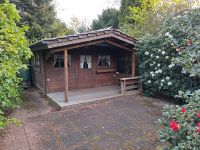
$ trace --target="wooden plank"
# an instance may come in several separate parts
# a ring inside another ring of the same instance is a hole
[[[138,80],[126,80],[126,85],[129,85],[138,84]]]
[[[121,92],[124,96],[126,92],[126,91],[135,90],[133,89],[138,89],[139,87],[138,81],[140,77],[131,77],[127,78],[122,78],[120,79],[121,87]]]
[[[116,69],[114,68],[101,68],[103,69],[100,68],[96,70],[96,73],[105,73],[116,72]]]
[[[65,102],[68,102],[68,51],[66,48],[64,51],[64,69],[65,83]]]
[[[138,89],[138,85],[133,85],[129,86],[126,86],[126,90],[131,90]]]
[[[115,46],[124,50],[126,50],[132,52],[134,50],[132,49],[127,47],[112,41],[108,40],[105,41],[105,42]]]
[[[131,80],[136,79],[140,79],[140,76],[135,76],[137,77],[130,77],[124,78],[120,78],[120,80]]]
[[[96,44],[105,42],[105,40],[99,40],[97,41],[93,41],[86,43],[82,43],[75,45],[64,47],[67,48],[69,51],[69,49],[73,49],[82,47],[86,47],[91,45],[95,45]],[[58,52],[63,51],[64,48],[62,47],[60,48],[52,49],[51,52],[51,54]]]
[[[136,66],[135,61],[135,51],[133,51],[132,54],[132,58],[131,63],[132,61],[132,67],[131,65],[132,69],[132,75],[134,78],[135,74],[135,70]]]

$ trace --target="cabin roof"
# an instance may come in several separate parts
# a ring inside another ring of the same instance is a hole
[[[89,32],[76,34],[72,35],[62,36],[64,37],[58,37],[54,38],[44,39],[35,43],[29,46],[31,47],[32,51],[44,50],[62,47],[74,45],[87,43],[88,42],[101,40],[106,39],[108,39],[119,44],[122,44],[127,46],[128,47],[135,47],[135,45],[136,39],[121,32],[121,31],[111,28],[104,28],[106,29],[97,30]]]

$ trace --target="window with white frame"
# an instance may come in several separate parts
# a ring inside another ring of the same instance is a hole
[[[98,66],[103,67],[110,67],[111,66],[110,55],[99,55],[98,58]]]
[[[63,68],[64,66],[64,55],[60,54],[54,54],[54,64],[53,64],[55,68]],[[72,65],[72,62],[71,55],[68,55],[68,67],[69,69]]]
[[[80,58],[80,68],[83,69],[90,69],[91,67],[91,55],[81,55]]]

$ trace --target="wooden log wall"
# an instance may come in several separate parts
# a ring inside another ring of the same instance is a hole
[[[80,55],[91,55],[92,57],[92,70],[91,68],[93,79],[88,79],[93,81],[90,87],[101,86],[111,85],[118,84],[116,74],[116,65],[117,57],[122,56],[120,55],[116,55],[119,50],[113,49],[101,49],[94,47],[88,47],[86,48],[69,50],[67,55],[71,55],[72,59],[72,67],[68,69],[68,76],[69,76],[68,80],[69,90],[73,90],[85,88],[90,88],[84,82],[80,82],[80,80],[86,80],[82,77],[81,76],[80,63],[79,59]],[[44,66],[43,70],[46,72],[45,77],[42,75],[35,74],[35,77],[37,81],[42,83],[46,82],[46,93],[61,92],[65,91],[64,80],[65,82],[64,73],[64,68],[55,68],[53,64],[53,57],[52,55],[48,58],[45,57],[44,62]],[[106,68],[100,67],[99,68],[97,64],[98,60],[98,55],[111,55],[111,66]],[[41,87],[45,90],[45,86]],[[61,52],[60,53],[64,55],[64,54],[65,53]]]

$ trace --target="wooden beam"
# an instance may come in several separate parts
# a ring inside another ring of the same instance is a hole
[[[122,45],[123,44],[119,44],[115,42],[109,40],[105,40],[105,42],[117,47],[131,52],[134,50],[132,49],[127,47]]]
[[[65,102],[68,102],[68,49],[64,49],[64,74],[65,78],[64,76],[65,81],[64,83],[65,89],[65,93],[64,91],[65,97]]]
[[[67,48],[69,51],[69,49],[73,49],[77,48],[84,47],[97,44],[100,43],[102,43],[106,41],[104,40],[100,40],[98,41],[93,41],[86,43],[82,43],[75,45],[64,47]],[[59,48],[53,49],[51,51],[51,54],[58,52],[63,51],[63,47]]]
[[[134,77],[135,76],[136,64],[136,60],[135,51],[133,51],[132,54],[131,62],[132,66],[131,65],[132,69],[132,76]]]

